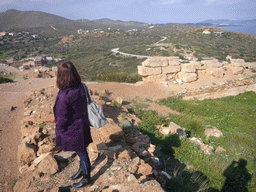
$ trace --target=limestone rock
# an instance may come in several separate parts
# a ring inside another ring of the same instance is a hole
[[[230,67],[231,70],[234,75],[241,74],[244,72],[244,68],[242,67]]]
[[[18,146],[18,160],[21,166],[31,162],[32,161],[36,158],[36,147],[35,145],[31,145],[26,143],[23,143]]]
[[[207,67],[206,63],[202,62],[197,62],[193,63],[194,67],[198,70],[206,70]]]
[[[119,97],[118,96],[115,100],[116,102],[122,105],[123,101],[123,98]]]
[[[13,189],[14,192],[27,192],[32,183],[35,179],[32,173],[33,172],[28,172],[21,178],[19,178],[19,179],[15,185]]]
[[[206,129],[205,130],[206,139],[207,138],[211,137],[209,136],[219,137],[223,136],[223,133],[215,127],[213,127],[209,125],[208,125]]]
[[[154,156],[154,154],[156,150],[156,149],[155,145],[154,145],[150,143],[150,147],[147,149],[149,153],[153,156]]]
[[[165,135],[174,134],[185,135],[186,133],[186,129],[172,122],[170,122],[169,127],[164,127],[162,125],[159,129],[160,133],[161,133]]]
[[[220,78],[222,78],[224,76],[225,70],[222,68],[207,68],[206,71],[208,73],[215,77]]]
[[[55,118],[53,113],[42,113],[41,116],[41,122],[50,122],[54,123],[55,122]]]
[[[101,151],[109,149],[108,148],[104,142],[101,142],[99,143],[94,142],[92,143],[88,146],[88,151],[94,152],[95,153],[99,153]]]
[[[37,156],[40,156],[41,154],[49,152],[53,150],[54,148],[54,146],[52,145],[42,144],[44,145],[39,146],[37,153]]]
[[[194,64],[188,63],[186,64],[181,64],[181,72],[186,73],[195,73],[196,72],[196,68],[195,68]]]
[[[175,66],[180,65],[179,58],[178,56],[170,56],[172,57],[168,57],[169,61],[169,66]]]
[[[201,64],[203,64],[207,66],[207,68],[219,68],[223,66],[223,63],[221,63],[217,60],[219,59],[213,59],[211,60],[205,60],[201,61]]]
[[[245,63],[246,62],[242,59],[231,59],[231,66],[234,67],[244,67]]]
[[[213,153],[214,149],[213,147],[205,144],[203,142],[199,137],[199,139],[194,137],[189,139],[191,140],[190,141],[198,146],[205,154],[210,155]]]
[[[38,164],[38,168],[37,168],[39,172],[49,174],[55,174],[58,170],[59,169],[56,159],[55,161],[55,157],[54,159],[51,154],[49,154]]]
[[[219,146],[220,147],[216,147],[218,148],[214,151],[217,153],[225,152],[227,151],[223,148]]]
[[[123,151],[118,155],[118,158],[120,158],[123,159],[121,158],[130,159],[136,157],[136,155],[132,150],[128,149]]]
[[[161,67],[154,67],[156,68],[150,67],[138,66],[138,74],[142,75],[142,76],[157,75],[161,74],[162,72],[162,71]]]
[[[145,67],[160,67],[167,66],[169,65],[169,61],[168,57],[150,57],[142,63],[142,66]]]
[[[124,132],[123,131],[117,124],[112,121],[108,119],[108,122],[110,122],[103,127],[99,129],[99,131],[101,134],[105,139],[105,141],[109,142],[110,140],[115,141],[120,141],[122,140],[124,136]]]
[[[187,83],[192,82],[197,80],[197,74],[195,73],[189,73],[179,72],[178,74],[178,78],[179,78],[185,83]]]
[[[143,165],[139,165],[138,172],[138,174],[141,174],[147,176],[148,175],[152,175],[153,174],[152,169],[152,167],[148,164],[141,164]]]
[[[167,74],[176,73],[181,71],[181,66],[179,65],[174,65],[176,66],[172,66],[162,67],[162,72],[163,74]]]

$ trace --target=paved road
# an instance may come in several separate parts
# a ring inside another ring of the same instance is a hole
[[[121,54],[127,56],[135,57],[140,58],[147,58],[151,56],[146,56],[140,55],[132,54],[121,52],[120,53],[119,48],[115,48],[111,50],[112,52]]]
[[[139,55],[126,53],[122,52],[119,51],[120,48],[115,48],[111,50],[112,52],[121,54],[127,56],[135,57],[140,58],[147,58],[151,56],[149,56]],[[164,38],[159,41],[154,44],[157,44],[167,39],[167,37],[162,37]]]

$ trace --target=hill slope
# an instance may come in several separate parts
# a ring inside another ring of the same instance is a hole
[[[5,30],[14,29],[31,28],[42,27],[52,25],[57,25],[61,24],[66,25],[66,24],[70,25],[75,23],[76,22],[62,17],[51,14],[38,11],[24,11],[12,10],[14,9],[1,13],[0,14],[0,22],[2,25],[0,26],[0,30],[4,31]]]

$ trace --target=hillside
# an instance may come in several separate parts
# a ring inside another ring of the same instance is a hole
[[[50,36],[54,36],[69,35],[77,32],[78,29],[89,30],[96,28],[106,29],[110,28],[114,28],[116,29],[121,28],[124,30],[135,28],[145,28],[146,24],[138,22],[130,22],[116,21],[108,19],[94,20],[83,19],[79,20],[72,20],[62,17],[44,12],[36,11],[21,11],[12,9],[5,12],[0,13],[0,21],[1,25],[0,27],[0,31],[16,31],[25,30],[30,31],[34,33],[42,34]],[[40,31],[44,31],[43,33]]]

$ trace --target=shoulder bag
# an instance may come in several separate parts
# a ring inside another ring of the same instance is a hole
[[[96,104],[91,95],[86,85],[83,82],[84,89],[86,94],[87,100],[88,118],[91,126],[96,128],[100,128],[107,124],[108,122],[106,118],[103,113],[103,111],[100,105]]]

